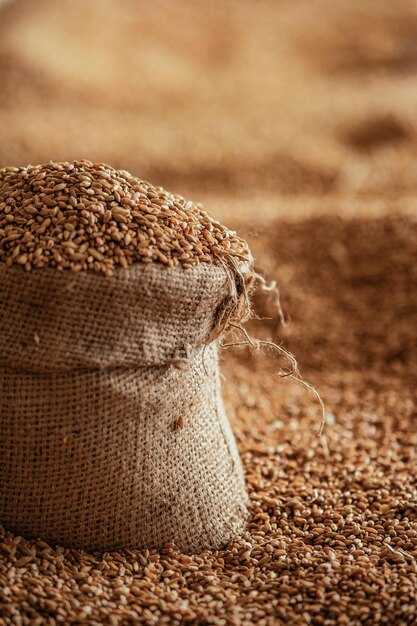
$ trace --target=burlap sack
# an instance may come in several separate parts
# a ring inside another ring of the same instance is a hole
[[[236,297],[236,286],[224,268],[202,264],[188,270],[138,264],[109,277],[85,272],[75,273],[46,269],[28,272],[0,267],[0,522],[15,532],[71,546],[103,550],[124,547],[160,547],[167,542],[175,542],[180,549],[188,551],[219,547],[244,528],[247,501],[241,464],[221,398],[216,342],[212,342],[213,332]]]

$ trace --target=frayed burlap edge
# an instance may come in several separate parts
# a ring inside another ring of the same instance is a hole
[[[278,358],[283,357],[289,367],[281,368],[278,372],[279,378],[290,378],[302,386],[315,397],[320,407],[320,420],[315,434],[322,438],[326,421],[326,408],[318,390],[301,376],[296,357],[283,346],[270,339],[262,340],[252,337],[243,326],[251,318],[256,317],[253,302],[253,296],[258,290],[273,294],[274,298],[277,316],[282,325],[286,325],[285,317],[280,303],[280,293],[275,281],[268,283],[262,275],[255,270],[253,256],[244,263],[238,263],[232,256],[219,258],[218,263],[223,266],[228,276],[229,288],[229,293],[217,310],[210,340],[219,339],[224,336],[232,334],[232,339],[228,341],[219,341],[220,347],[225,348],[240,346],[245,346],[262,353],[266,351],[273,352]],[[235,335],[240,332],[240,341]]]

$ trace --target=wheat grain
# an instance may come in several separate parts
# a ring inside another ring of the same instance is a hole
[[[17,265],[29,271],[36,268],[55,267],[61,270],[90,270],[112,274],[117,266],[124,268],[135,262],[157,262],[169,267],[180,266],[186,269],[201,262],[214,263],[227,256],[244,260],[250,258],[247,244],[234,233],[214,220],[199,206],[177,195],[143,181],[122,170],[116,170],[107,165],[83,160],[17,168],[9,167],[0,170],[0,261],[8,266]]]

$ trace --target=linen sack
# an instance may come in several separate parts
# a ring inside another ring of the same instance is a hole
[[[126,547],[159,548],[170,541],[186,552],[220,547],[243,528],[247,513],[247,499],[241,463],[221,398],[216,338],[221,332],[227,317],[238,307],[240,286],[222,266],[201,264],[189,269],[167,268],[154,264],[135,264],[108,277],[86,272],[62,272],[49,268],[27,272],[17,268],[0,267],[0,521],[6,528],[25,536],[36,536],[63,545],[100,551]]]

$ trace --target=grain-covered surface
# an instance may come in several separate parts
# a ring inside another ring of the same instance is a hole
[[[278,280],[290,324],[282,331],[272,319],[254,323],[253,332],[281,339],[295,352],[305,377],[319,388],[329,411],[325,438],[321,442],[313,435],[320,417],[314,398],[296,384],[276,379],[276,362],[229,350],[224,354],[225,395],[245,467],[253,511],[246,534],[221,551],[185,557],[176,552],[90,555],[19,540],[5,534],[1,542],[2,619],[4,624],[90,623],[95,624],[243,624],[412,625],[417,623],[417,488],[415,476],[416,326],[415,252],[416,128],[417,3],[413,1],[354,0],[348,3],[262,0],[254,6],[252,2],[174,3],[123,1],[92,2],[33,0],[5,6],[0,23],[1,127],[0,165],[83,158],[106,161],[196,200],[248,238],[259,261]]]

